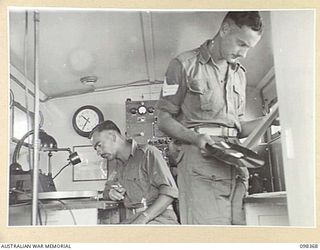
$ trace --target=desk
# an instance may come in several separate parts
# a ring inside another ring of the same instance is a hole
[[[108,214],[108,220],[104,220],[102,224],[117,224],[120,222],[119,203],[112,201],[105,201],[88,198],[74,199],[52,200],[48,201],[42,200],[39,204],[42,225],[57,225],[61,226],[68,225],[96,225],[101,222],[98,216],[98,210],[101,210]],[[27,202],[25,203],[17,204],[9,206],[9,226],[26,226],[31,225],[31,219],[32,209],[31,202]],[[39,217],[38,219],[38,224],[40,225]]]
[[[270,226],[289,226],[289,221],[288,216],[287,205],[286,192],[271,192],[269,193],[263,193],[253,194],[246,197],[244,201],[245,203],[245,207],[246,219],[247,225]]]

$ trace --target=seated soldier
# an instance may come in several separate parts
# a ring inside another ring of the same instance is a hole
[[[172,208],[172,203],[174,199],[178,197],[178,189],[167,165],[160,151],[156,147],[149,145],[139,145],[132,139],[127,140],[124,136],[122,136],[120,130],[114,122],[107,120],[97,125],[91,132],[89,137],[95,150],[96,150],[98,155],[111,161],[116,160],[117,166],[115,172],[109,175],[104,192],[104,198],[115,201],[123,201],[124,205],[131,213],[128,219],[121,223],[132,224],[177,224],[177,218],[175,213]]]

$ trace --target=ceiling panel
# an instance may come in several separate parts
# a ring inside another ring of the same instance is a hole
[[[218,29],[225,14],[223,11],[207,12],[197,12],[191,11],[185,12],[169,11],[144,12],[144,17],[148,16],[151,18],[142,18],[141,12],[135,11],[69,10],[54,9],[40,10],[39,42],[40,50],[39,63],[40,87],[43,92],[50,97],[83,91],[89,91],[92,87],[84,86],[80,81],[81,77],[93,75],[98,76],[98,81],[94,88],[103,88],[148,79],[147,66],[154,67],[155,80],[163,80],[169,61],[181,52],[195,48],[202,44],[205,40],[213,37]],[[28,77],[32,82],[33,76],[33,48],[34,44],[33,25],[33,12],[29,10],[28,34],[25,38],[25,11],[14,10],[10,12],[10,56],[11,64],[24,73],[24,41],[27,41],[27,61]],[[262,41],[255,48],[251,50],[243,64],[247,69],[247,77],[249,86],[255,86],[271,68],[273,64],[270,30],[270,17],[268,12],[262,13],[266,26]],[[151,23],[143,25],[145,30],[142,29],[142,21]],[[151,27],[151,31],[146,30],[146,27]],[[152,52],[149,46],[153,46]]]
[[[147,79],[146,66],[142,37],[140,15],[138,12],[123,12],[81,11],[42,11],[40,14],[40,29],[39,33],[40,39],[39,43],[40,47],[39,67],[41,90],[49,96],[54,96],[66,92],[89,88],[80,84],[80,78],[89,75],[94,75],[99,78],[95,88],[122,84],[134,81]],[[11,40],[11,63],[23,72],[24,16],[24,12],[18,13],[14,13],[10,16],[11,24],[10,34]],[[33,42],[29,38],[29,60],[28,58],[29,71],[28,75],[33,79]],[[32,30],[28,35],[32,36]]]

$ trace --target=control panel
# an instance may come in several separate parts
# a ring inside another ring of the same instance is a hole
[[[155,107],[157,100],[135,101],[131,101],[129,98],[126,102],[126,130],[127,136],[135,139],[139,143],[146,143],[157,138],[162,139],[167,136],[159,130],[157,124],[157,116],[156,112]]]
[[[167,146],[170,139],[164,133],[159,130],[157,123],[157,114],[155,106],[156,106],[157,100],[132,101],[129,99],[127,99],[126,104],[126,133],[127,137],[135,139],[139,144],[145,144],[147,143],[155,146],[162,151],[165,158],[166,156]]]

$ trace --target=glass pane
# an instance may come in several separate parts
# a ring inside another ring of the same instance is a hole
[[[16,106],[14,106],[14,112],[13,131],[13,138],[18,139],[20,140],[28,131],[28,121],[26,112]],[[30,131],[33,127],[33,117],[31,114],[33,113],[30,113],[32,124],[30,124]]]

